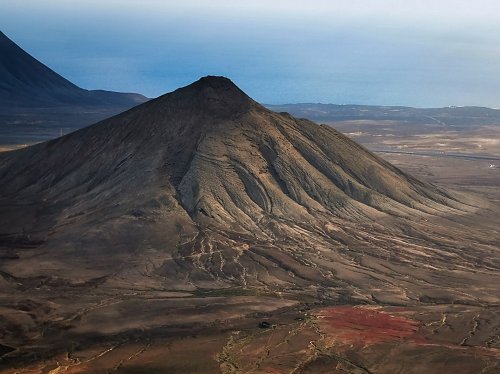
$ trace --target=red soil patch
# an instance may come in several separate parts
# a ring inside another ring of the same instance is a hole
[[[379,310],[360,307],[349,307],[334,307],[322,309],[317,315],[319,319],[318,321],[323,332],[335,340],[345,344],[356,345],[369,345],[384,342],[396,341],[411,337],[417,332],[419,326],[419,322],[399,316],[395,316]]]

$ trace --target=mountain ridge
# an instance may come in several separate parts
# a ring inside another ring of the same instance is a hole
[[[318,122],[358,121],[362,120],[379,121],[398,121],[399,126],[425,124],[438,124],[446,126],[458,126],[466,128],[473,126],[500,124],[500,110],[492,108],[472,106],[454,106],[439,108],[418,108],[403,106],[364,105],[348,104],[304,103],[298,103],[294,104],[280,104],[276,105],[268,104],[263,105],[271,110],[280,111],[286,111],[300,118],[306,118]]]
[[[143,102],[148,99],[140,94],[126,93],[120,93],[102,90],[84,90],[63,77],[30,55],[0,31],[0,107],[8,108],[13,107],[25,108],[38,107],[51,107],[80,105],[87,106],[130,106]]]

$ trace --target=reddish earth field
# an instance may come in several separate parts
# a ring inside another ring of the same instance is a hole
[[[362,346],[386,342],[398,341],[414,337],[421,323],[404,317],[393,315],[379,309],[360,307],[342,306],[323,309],[318,313],[318,323],[324,332],[335,339],[336,341],[354,346]]]

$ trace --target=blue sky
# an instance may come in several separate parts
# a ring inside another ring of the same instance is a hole
[[[315,102],[349,104],[406,105],[424,107],[455,105],[477,105],[500,107],[500,1],[492,0],[419,0],[273,0],[244,2],[235,0],[194,1],[144,0],[0,0],[0,22],[3,32],[37,58],[81,87],[138,92],[153,97],[187,84],[205,75],[223,75],[229,77],[256,100],[267,103]]]

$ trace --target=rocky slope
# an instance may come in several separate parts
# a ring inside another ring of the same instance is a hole
[[[0,154],[0,217],[2,256],[7,259],[1,266],[4,284],[12,289],[40,284],[52,287],[77,285],[117,289],[214,290],[240,288],[256,292],[278,292],[306,295],[333,300],[354,300],[365,302],[408,303],[430,300],[458,301],[471,303],[495,301],[494,282],[500,263],[493,243],[448,218],[472,213],[475,202],[409,176],[331,128],[282,113],[274,113],[256,103],[225,77],[205,77],[190,85],[129,110],[124,113],[58,139],[21,150]]]

